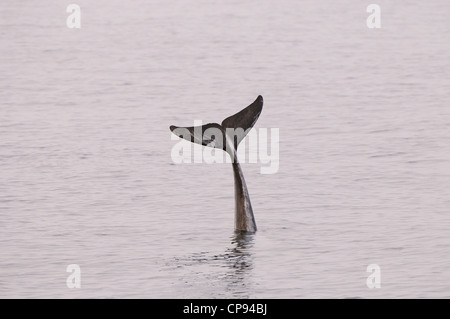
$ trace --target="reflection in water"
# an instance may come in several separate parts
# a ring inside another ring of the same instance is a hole
[[[164,272],[171,268],[173,287],[177,293],[183,295],[183,291],[189,295],[199,298],[250,298],[253,290],[251,276],[253,267],[252,248],[254,244],[254,234],[234,233],[231,237],[231,247],[227,248],[223,254],[215,254],[203,251],[192,254],[187,257],[176,257],[171,262],[167,263]]]
[[[252,255],[252,251],[254,236],[254,234],[243,233],[241,232],[236,232],[232,238],[232,244],[234,245],[229,251],[227,260],[228,264],[228,268],[224,279],[226,280],[226,290],[232,297],[249,298],[249,292],[251,291],[250,284],[251,271],[253,267]]]

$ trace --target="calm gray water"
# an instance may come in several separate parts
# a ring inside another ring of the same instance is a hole
[[[450,64],[450,2],[446,0],[414,1],[380,1],[382,29],[367,29],[367,1],[228,1],[119,0],[75,1],[81,8],[81,29],[66,28],[67,3],[55,0],[32,1],[1,1],[0,6],[0,298],[389,298],[450,297]],[[251,103],[259,93],[265,97],[264,109],[256,127],[280,128],[280,168],[277,174],[260,174],[260,163],[243,165],[259,230],[254,236],[236,237],[233,231],[233,178],[230,164],[172,164],[169,124],[192,126],[193,120],[220,121]],[[68,264],[78,264],[81,269],[81,289],[69,289],[66,284]],[[369,289],[366,284],[368,264],[378,264],[381,270],[381,289]]]

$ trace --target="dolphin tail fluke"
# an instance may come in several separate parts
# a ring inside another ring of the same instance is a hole
[[[233,151],[237,150],[239,144],[255,124],[261,113],[263,105],[263,98],[260,94],[254,102],[239,112],[223,120],[222,124],[214,123],[210,123],[200,126],[184,127],[170,126],[170,130],[176,135],[191,142],[210,147],[222,149],[228,152],[232,155]],[[227,149],[227,140],[233,141],[234,150]]]

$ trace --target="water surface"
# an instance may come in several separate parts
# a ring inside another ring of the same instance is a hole
[[[450,205],[450,52],[450,2],[443,0],[409,3],[381,0],[382,28],[374,30],[366,27],[366,4],[353,1],[205,1],[81,0],[81,29],[66,28],[66,5],[60,1],[44,0],[37,3],[26,1],[0,1],[0,298],[385,298],[450,297],[449,211]],[[173,164],[170,155],[173,144],[168,125],[192,125],[194,120],[217,123],[251,103],[260,93],[265,99],[264,110],[255,128],[280,128],[280,170],[274,175],[260,174],[260,164],[242,164],[259,229],[254,236],[236,236],[233,231],[233,185],[231,165]],[[378,264],[381,269],[381,289],[369,289],[366,284],[368,264]],[[68,264],[81,266],[81,289],[68,289],[66,283]]]

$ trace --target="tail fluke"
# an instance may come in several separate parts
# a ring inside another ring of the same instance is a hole
[[[215,123],[211,123],[200,126],[186,127],[170,126],[170,130],[176,135],[191,142],[215,148],[222,149],[228,152],[232,155],[232,150],[227,149],[227,139],[230,141],[234,141],[234,150],[237,150],[238,145],[242,141],[258,119],[263,107],[263,98],[260,94],[254,102],[239,112],[223,120],[222,125]]]

